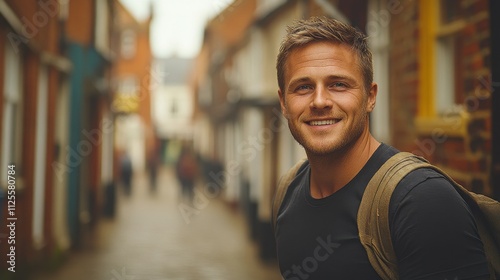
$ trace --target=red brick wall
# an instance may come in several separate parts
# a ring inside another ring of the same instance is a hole
[[[457,2],[460,13],[465,17],[466,26],[458,33],[462,43],[458,51],[461,58],[461,76],[456,85],[458,94],[457,101],[465,107],[471,118],[466,130],[466,135],[442,135],[438,140],[430,135],[418,135],[414,123],[418,111],[419,78],[418,47],[420,34],[419,25],[419,1],[402,1],[404,7],[401,13],[393,15],[390,25],[391,46],[390,58],[391,125],[393,130],[392,141],[395,146],[402,150],[416,151],[424,149],[426,157],[432,162],[457,175],[456,179],[465,186],[477,192],[491,195],[492,190],[489,184],[489,174],[491,155],[491,106],[490,89],[491,85],[490,70],[491,65],[490,58],[488,0],[479,0],[473,1],[461,0]]]
[[[119,29],[125,30],[129,29],[134,31],[136,36],[135,48],[136,46],[135,54],[130,58],[125,58],[119,55],[115,62],[113,71],[114,77],[118,80],[123,78],[132,76],[137,79],[139,105],[138,112],[145,126],[145,154],[149,156],[151,153],[155,144],[154,131],[151,118],[150,85],[153,83],[159,83],[161,78],[158,74],[153,72],[152,65],[153,56],[150,45],[150,38],[149,31],[150,21],[138,22],[132,16],[129,11],[125,10],[121,4],[117,4],[116,17],[119,19],[117,23]],[[121,33],[115,34],[114,43],[118,54],[120,54]]]
[[[6,0],[6,2],[16,15],[21,21],[23,34],[31,43],[35,43],[36,47],[53,52],[56,52],[58,47],[58,15],[59,5],[56,0],[24,1]]]
[[[94,1],[70,1],[69,10],[69,14],[72,15],[68,17],[66,24],[66,29],[68,38],[73,41],[77,42],[84,45],[89,45],[93,42],[94,26],[95,17],[90,15],[94,15]]]
[[[402,150],[411,150],[414,148],[415,130],[413,123],[417,112],[418,76],[418,1],[403,1],[400,12],[392,15],[390,23],[390,46],[389,71],[390,105],[390,124],[393,132],[391,141],[393,145]]]
[[[464,96],[459,96],[458,100],[464,105],[471,118],[470,122],[467,127],[467,136],[450,139],[443,143],[438,143],[437,150],[436,162],[458,173],[467,174],[462,183],[474,191],[490,195],[492,190],[489,184],[488,171],[490,167],[491,141],[491,116],[490,112],[491,102],[489,89],[491,85],[490,76],[490,61],[488,0],[468,1],[461,0],[459,5],[460,11],[464,16],[466,21],[466,27],[459,33],[462,43],[459,54],[462,58],[460,67],[463,69],[460,81],[457,85]],[[452,140],[455,146],[462,146],[463,148],[455,149],[447,143]]]
[[[38,92],[38,81],[41,62],[40,54],[42,51],[58,55],[59,49],[59,29],[57,12],[58,8],[57,1],[52,0],[30,1],[16,1],[6,0],[7,5],[11,8],[22,23],[21,34],[15,35],[14,31],[4,22],[0,28],[0,37],[11,43],[16,51],[22,51],[22,81],[23,85],[22,100],[18,109],[22,112],[22,124],[13,124],[22,126],[21,161],[15,162],[17,183],[16,196],[16,215],[18,219],[16,223],[16,265],[19,271],[25,270],[27,265],[42,260],[50,254],[53,249],[52,230],[52,215],[53,171],[50,167],[45,169],[45,194],[44,241],[45,245],[41,251],[35,251],[32,242],[33,186],[34,186],[36,121]],[[58,70],[49,66],[49,91],[47,129],[47,156],[45,166],[49,166],[53,159],[54,150],[55,102],[59,86]],[[0,88],[3,88],[4,66],[4,44],[0,45]],[[2,246],[0,252],[1,268],[6,271],[6,262],[7,246]],[[0,97],[0,125],[3,115],[3,97]],[[6,229],[1,229],[0,233],[6,233]],[[29,45],[28,49],[21,41]],[[23,35],[27,40],[20,40]]]
[[[16,224],[16,254],[20,259],[16,259],[16,263],[23,264],[33,261],[32,227],[33,209],[33,197],[34,175],[35,166],[34,165],[36,125],[37,99],[37,83],[31,82],[26,82],[24,85],[23,109],[24,115],[23,124],[22,163],[16,163],[18,178],[24,178],[24,191],[16,191],[16,213],[19,220]],[[37,81],[39,72],[40,61],[36,54],[26,51],[23,76],[26,81]]]

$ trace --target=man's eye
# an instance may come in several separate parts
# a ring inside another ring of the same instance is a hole
[[[347,85],[344,83],[340,82],[336,82],[332,84],[332,87],[337,88],[347,88]]]
[[[307,91],[312,89],[312,86],[308,85],[301,85],[297,87],[296,90],[297,91]]]

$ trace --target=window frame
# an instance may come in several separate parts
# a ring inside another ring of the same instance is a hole
[[[442,40],[445,38],[452,38],[465,27],[465,22],[462,17],[444,24],[441,23],[441,5],[442,1],[428,0],[423,0],[419,2],[419,25],[420,33],[418,62],[420,66],[418,76],[420,85],[418,93],[418,104],[417,117],[415,123],[418,134],[433,134],[438,128],[441,133],[445,133],[449,136],[461,136],[467,133],[466,127],[470,117],[460,102],[460,98],[457,98],[463,90],[463,86],[457,84],[459,81],[457,73],[451,74],[453,82],[451,82],[453,90],[453,96],[447,98],[448,101],[452,100],[452,103],[448,106],[439,103],[438,96],[438,87],[444,87],[438,83],[438,65],[443,59],[438,52],[438,40]],[[453,55],[453,65],[446,68],[455,68],[456,63],[459,55]]]

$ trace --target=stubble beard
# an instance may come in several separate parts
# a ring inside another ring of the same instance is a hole
[[[339,137],[335,139],[333,143],[329,143],[325,145],[316,145],[309,139],[305,133],[300,131],[297,126],[290,120],[288,120],[288,125],[291,133],[294,138],[305,150],[307,155],[320,156],[332,155],[341,153],[349,149],[361,136],[367,124],[368,120],[367,114],[365,111],[361,117],[361,121],[355,123],[351,130],[346,131],[346,130],[341,131]],[[327,141],[332,141],[331,139],[327,139]]]

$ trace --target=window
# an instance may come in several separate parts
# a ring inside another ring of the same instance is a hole
[[[21,170],[22,166],[22,162],[20,161],[22,132],[22,85],[22,57],[7,40],[5,43],[5,51],[4,55],[5,59],[4,78],[3,95],[4,101],[3,116],[1,126],[3,138],[0,154],[1,166],[5,171],[8,164],[15,164],[17,170]],[[0,186],[7,187],[1,183],[7,182],[7,173],[3,172],[0,176]]]
[[[58,0],[59,10],[59,20],[63,21],[67,20],[69,13],[69,0]]]
[[[448,24],[454,22],[462,17],[461,12],[458,1],[454,0],[440,0],[440,13],[439,13],[441,24]]]
[[[458,104],[463,103],[464,97],[464,87],[462,82],[464,75],[464,69],[460,52],[462,46],[460,32],[465,27],[465,21],[461,12],[461,8],[455,1],[449,0],[422,0],[420,6],[420,62],[421,68],[419,74],[419,78],[421,85],[420,90],[419,117],[432,117],[448,115],[452,112],[457,112]]]
[[[465,69],[462,58],[462,39],[461,34],[466,25],[462,8],[456,1],[446,0],[420,0],[419,5],[419,57],[418,61],[419,67],[418,78],[419,82],[418,103],[418,115],[415,121],[417,132],[421,135],[430,135],[438,131],[449,136],[462,136],[467,134],[467,124],[469,120],[467,112],[464,108],[465,92]]]
[[[140,100],[141,102],[140,90],[137,79],[133,76],[129,76],[116,80],[116,94],[113,103],[114,110],[118,112],[127,112],[125,113],[137,112],[139,105]]]
[[[389,72],[389,22],[381,21],[380,17],[390,18],[387,1],[383,0],[370,0],[368,4],[368,17],[366,29],[369,36],[369,44],[373,54],[374,80],[378,85],[377,105],[371,115],[371,121],[370,123],[372,131],[376,138],[383,142],[390,143],[390,119]]]
[[[455,1],[445,0],[441,0],[438,7],[439,11],[438,16],[439,16],[435,39],[436,50],[435,73],[436,88],[435,89],[436,110],[439,115],[443,115],[449,113],[463,101],[463,88],[458,81],[462,81],[463,74],[463,70],[460,52],[461,42],[458,32],[464,27],[465,23],[461,16],[459,5]]]
[[[127,77],[129,78],[124,78],[119,81],[118,90],[118,94],[125,96],[131,97],[140,95],[139,94],[139,89],[137,81],[138,80],[134,77]]]
[[[44,244],[44,235],[45,185],[45,169],[47,168],[45,164],[47,152],[46,148],[47,144],[47,129],[48,107],[48,86],[49,69],[44,65],[40,67],[38,81],[38,91],[36,128],[35,145],[35,162],[33,194],[33,214],[32,229],[33,243],[36,249],[40,249]]]
[[[136,52],[136,35],[134,31],[132,30],[126,30],[121,33],[121,47],[120,45],[121,52],[121,56],[126,59],[130,59],[134,57]]]
[[[104,0],[95,1],[95,32],[94,30],[95,38],[95,43],[96,49],[106,54],[110,52],[109,48],[110,43],[109,39],[110,35],[110,24],[109,5],[108,7],[109,2]]]

